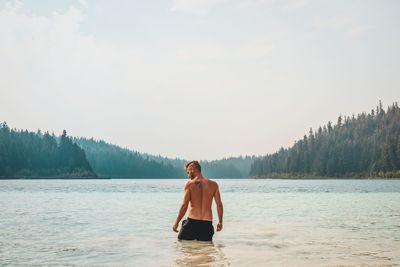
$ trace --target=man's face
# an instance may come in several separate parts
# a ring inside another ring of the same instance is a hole
[[[189,165],[186,170],[187,173],[189,178],[192,179],[194,179],[196,177],[195,173],[196,175],[196,170],[193,165]]]

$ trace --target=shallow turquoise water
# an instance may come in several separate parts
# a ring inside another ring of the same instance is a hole
[[[0,182],[0,265],[10,265],[41,266],[45,265],[90,266],[332,266],[343,265],[362,266],[400,266],[400,180],[267,180],[225,179],[217,180],[220,186],[225,211],[223,231],[215,234],[213,243],[192,241],[180,242],[176,240],[177,235],[171,229],[183,196],[182,191],[184,180],[4,180]]]

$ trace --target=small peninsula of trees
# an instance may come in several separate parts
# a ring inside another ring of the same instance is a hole
[[[95,178],[96,176],[86,158],[85,152],[68,137],[65,129],[59,138],[47,132],[43,134],[39,131],[36,133],[23,130],[10,129],[5,121],[0,124],[0,178]]]
[[[331,122],[315,131],[310,129],[309,133],[299,140],[290,148],[282,148],[277,152],[255,160],[251,168],[250,176],[255,177],[372,177],[400,177],[400,109],[397,102],[389,106],[386,111],[382,108],[382,104],[380,101],[378,106],[369,113],[362,113],[355,117],[339,116],[335,126]]]

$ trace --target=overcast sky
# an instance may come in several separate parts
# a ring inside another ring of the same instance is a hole
[[[59,135],[65,128],[69,135],[91,137],[143,152],[187,159],[213,159],[231,156],[267,154],[291,145],[311,128],[315,129],[329,120],[336,122],[337,116],[357,114],[375,107],[381,99],[386,106],[400,99],[400,1],[382,0],[307,1],[239,0],[89,1],[0,1],[0,121],[6,121],[12,128],[49,131]]]

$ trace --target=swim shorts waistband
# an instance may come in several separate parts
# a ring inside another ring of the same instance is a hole
[[[193,219],[189,217],[188,216],[187,220],[190,221],[198,223],[209,224],[211,224],[212,226],[212,221],[204,220]]]

